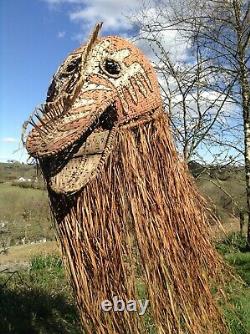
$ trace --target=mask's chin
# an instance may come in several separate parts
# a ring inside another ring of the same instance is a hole
[[[113,105],[110,105],[82,138],[65,151],[62,152],[56,155],[40,161],[41,167],[44,173],[49,188],[53,191],[59,194],[72,194],[77,192],[83,188],[98,172],[106,160],[114,141],[114,135],[116,131],[115,123],[117,120],[116,110]]]

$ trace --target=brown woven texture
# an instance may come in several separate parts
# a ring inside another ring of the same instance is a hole
[[[186,165],[179,158],[174,147],[167,117],[163,112],[159,89],[155,74],[150,64],[135,46],[118,37],[98,38],[98,25],[88,43],[71,54],[59,69],[49,90],[47,100],[37,122],[31,121],[33,128],[26,141],[27,148],[31,155],[38,159],[47,182],[52,211],[63,256],[74,290],[84,332],[88,334],[139,334],[148,332],[146,323],[155,328],[155,333],[180,334],[220,334],[228,332],[218,303],[225,283],[225,273],[230,276],[229,272],[210,242],[208,222],[213,218],[188,173]],[[101,301],[117,296],[125,301],[141,299],[139,285],[144,290],[150,306],[145,316],[139,316],[137,312],[102,312]]]

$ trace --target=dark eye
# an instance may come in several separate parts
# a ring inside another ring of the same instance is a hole
[[[80,63],[81,59],[80,57],[78,58],[77,58],[73,60],[67,65],[66,72],[70,73],[71,72],[72,72],[77,69]]]
[[[120,64],[117,62],[111,59],[106,59],[104,63],[104,68],[106,72],[112,75],[116,76],[120,74],[121,70]]]
[[[57,96],[62,92],[62,88],[66,93],[70,94],[73,90],[74,86],[76,83],[80,75],[81,59],[81,54],[80,56],[76,55],[73,59],[67,58],[64,63],[60,67],[56,74],[54,75],[53,80],[48,90],[46,102],[51,102]]]

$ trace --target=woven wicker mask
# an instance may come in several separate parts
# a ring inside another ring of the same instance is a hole
[[[72,52],[58,69],[48,90],[46,102],[43,107],[41,115],[37,115],[38,121],[32,123],[34,127],[27,138],[26,147],[31,156],[38,158],[49,187],[56,193],[73,193],[78,191],[88,183],[98,172],[107,158],[112,148],[116,132],[119,127],[126,125],[139,119],[144,115],[157,109],[161,104],[159,89],[155,74],[149,62],[135,46],[121,38],[115,37],[97,38],[101,25],[97,25],[87,44]]]
[[[141,334],[154,332],[160,334],[224,334],[228,332],[218,301],[226,278],[230,278],[230,273],[214,249],[209,237],[208,221],[216,221],[213,215],[207,208],[207,204],[197,191],[184,162],[179,158],[173,143],[168,117],[164,112],[157,82],[152,66],[135,46],[118,37],[97,38],[101,25],[97,25],[87,44],[70,54],[57,71],[49,88],[46,102],[37,116],[37,122],[31,120],[33,127],[26,140],[27,149],[32,156],[38,159],[48,185],[49,198],[63,257],[74,291],[83,330],[87,334]],[[145,295],[150,301],[148,312],[144,318],[136,312],[103,312],[100,306],[103,301],[117,296],[125,301],[142,299],[140,291],[145,291]]]

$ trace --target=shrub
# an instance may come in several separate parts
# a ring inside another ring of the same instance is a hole
[[[223,254],[235,252],[242,251],[246,248],[246,236],[242,236],[239,232],[233,232],[227,236],[222,240],[221,240],[216,243],[216,247],[220,253],[221,252]]]
[[[50,269],[59,269],[59,270],[63,268],[62,261],[60,257],[56,255],[48,255],[44,256],[44,255],[34,257],[31,261],[31,270]]]

